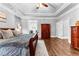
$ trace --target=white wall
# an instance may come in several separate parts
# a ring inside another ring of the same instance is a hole
[[[22,26],[22,33],[24,34],[28,34],[29,32],[29,28],[27,19],[23,19],[21,20]]]
[[[46,24],[50,24],[51,28],[51,37],[54,37],[55,35],[55,30],[56,30],[55,26],[56,28],[55,23],[55,19],[40,19],[38,22],[38,27],[39,33],[39,37],[41,37],[41,24],[48,23]]]
[[[28,20],[37,20],[37,26],[38,24],[37,28],[38,27],[37,29],[39,33],[38,32],[40,38],[41,36],[41,24],[45,24],[44,23],[52,25],[51,26],[51,36],[55,36],[55,29],[56,31],[55,26],[56,28],[55,23],[55,19],[40,19],[34,18],[36,19],[23,19],[22,22],[22,32],[25,33],[29,33],[29,29]],[[31,25],[31,24],[30,23],[30,25]]]
[[[37,31],[38,25],[38,21],[36,20],[27,19],[23,19],[22,21],[21,19],[22,27],[22,32],[23,34],[27,34],[30,33],[31,29],[34,33]]]
[[[57,22],[56,23],[56,36],[60,38],[63,37],[63,21],[61,20]]]
[[[15,22],[15,16],[8,11],[4,9],[0,8],[0,11],[5,13],[7,17],[8,18],[4,20],[7,20],[4,22],[0,22],[0,28],[9,28],[7,27],[13,28],[17,25],[15,25],[16,20]]]
[[[70,44],[71,40],[71,26],[74,26],[77,20],[78,22],[79,20],[79,7],[77,7],[71,12],[70,12],[67,14],[59,18],[56,23],[56,32],[57,36],[62,38],[63,35],[63,38],[67,38]],[[79,6],[79,5],[78,4],[78,6]]]
[[[36,20],[28,20],[29,32],[32,31],[34,32],[32,33],[36,33],[38,26],[38,21]]]

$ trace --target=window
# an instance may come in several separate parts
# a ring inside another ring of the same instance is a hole
[[[37,20],[28,20],[29,32],[32,31],[33,31],[34,34],[37,30],[37,25],[38,27],[37,22],[38,24]]]

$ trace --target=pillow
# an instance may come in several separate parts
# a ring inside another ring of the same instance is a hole
[[[2,32],[0,30],[0,39],[3,39]]]
[[[14,36],[18,36],[22,33],[20,32],[15,30],[11,31],[13,32]]]
[[[3,39],[7,39],[13,37],[14,37],[14,36],[11,30],[9,29],[7,30],[0,30],[2,31]]]

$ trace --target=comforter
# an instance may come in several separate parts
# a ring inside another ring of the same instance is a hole
[[[23,44],[16,42],[12,42],[14,43],[8,43],[0,46],[0,56],[26,56],[27,55],[28,57],[29,53],[28,55],[29,51],[28,53],[28,47],[25,46],[25,44]]]
[[[28,57],[29,53],[29,50],[28,45],[30,38],[32,38],[34,34],[22,34],[24,35],[20,35],[20,36],[8,39],[7,39],[0,41],[0,56],[26,56],[27,55]]]

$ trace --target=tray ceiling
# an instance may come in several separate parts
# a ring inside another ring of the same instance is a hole
[[[45,3],[49,6],[44,8],[43,7],[38,9],[36,9],[38,3],[2,3],[2,5],[3,5],[7,8],[8,8],[14,12],[20,15],[27,16],[25,15],[32,16],[40,16],[44,17],[49,16],[49,17],[54,16],[52,17],[57,17],[71,9],[77,5],[77,3],[72,3],[74,4],[70,3]]]

